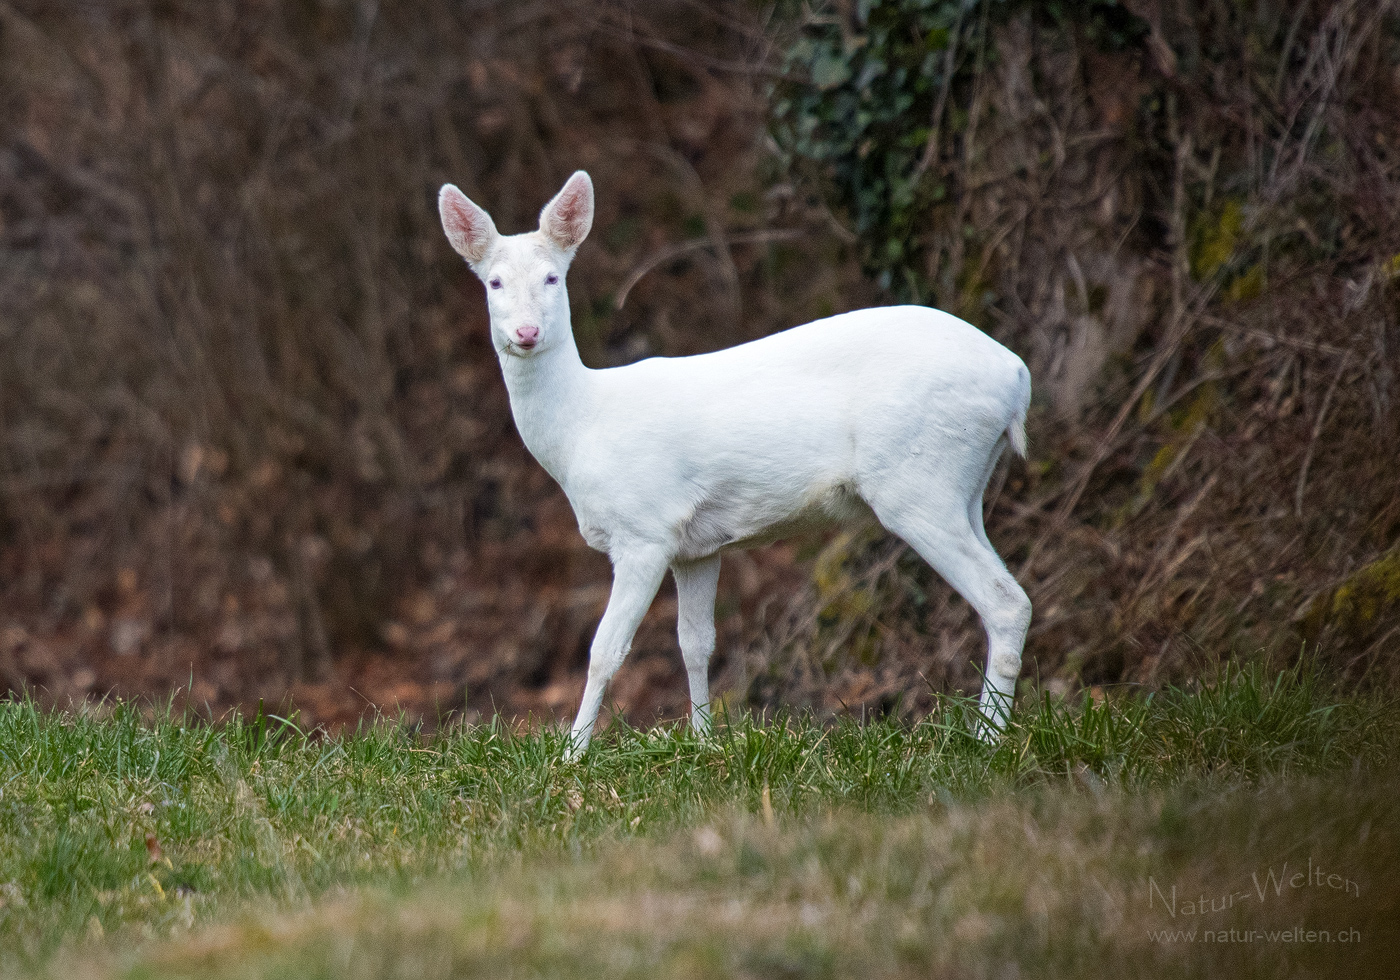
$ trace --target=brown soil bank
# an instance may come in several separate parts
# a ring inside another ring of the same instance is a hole
[[[581,350],[593,366],[725,347],[830,312],[889,300],[871,277],[871,244],[823,167],[780,158],[769,135],[772,99],[807,83],[784,53],[815,28],[795,12],[735,3],[269,3],[204,0],[66,5],[0,0],[0,682],[58,698],[182,689],[214,708],[293,696],[315,722],[351,720],[371,703],[433,718],[451,710],[571,713],[609,568],[579,540],[566,501],[518,443],[486,333],[482,297],[436,227],[435,188],[450,179],[491,210],[503,231],[520,231],[573,168],[590,169],[599,190],[599,217],[569,280]],[[998,477],[989,530],[1037,604],[1027,672],[1059,686],[1176,680],[1227,654],[1292,656],[1310,640],[1341,673],[1392,679],[1400,632],[1400,381],[1400,116],[1400,28],[1393,3],[1195,5],[1134,0],[1143,30],[1109,51],[1078,24],[998,12],[939,109],[949,119],[920,165],[946,189],[902,234],[941,301],[1019,351],[1036,379],[1030,462]],[[717,686],[739,702],[918,712],[936,689],[975,688],[981,633],[962,605],[903,549],[869,534],[801,541],[729,560],[722,586]],[[685,692],[664,592],[614,693],[639,721],[678,714]],[[853,10],[831,9],[856,51],[866,25]]]

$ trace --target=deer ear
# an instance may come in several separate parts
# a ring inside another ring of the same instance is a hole
[[[497,237],[497,232],[490,216],[461,192],[454,184],[444,184],[439,193],[439,209],[441,221],[447,237],[454,250],[474,266],[482,261]]]
[[[577,171],[568,180],[562,189],[543,209],[540,216],[539,230],[562,251],[571,252],[582,243],[591,228],[594,212],[594,194],[591,180],[585,171]]]

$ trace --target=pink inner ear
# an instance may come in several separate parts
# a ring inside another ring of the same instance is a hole
[[[556,214],[560,222],[571,233],[576,232],[576,226],[580,223],[584,206],[584,197],[582,187],[577,187],[562,194],[556,208]]]
[[[582,180],[571,180],[550,205],[546,215],[547,233],[564,247],[573,247],[579,245],[586,234],[590,216],[589,186]]]
[[[486,231],[481,213],[471,206],[464,196],[451,193],[444,195],[442,203],[445,228],[454,247],[461,253],[474,259],[481,258],[479,254],[485,243]]]

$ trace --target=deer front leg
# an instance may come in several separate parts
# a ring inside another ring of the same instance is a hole
[[[565,752],[565,761],[573,761],[580,757],[588,746],[607,685],[627,655],[633,638],[658,589],[669,563],[669,556],[660,549],[639,549],[614,556],[614,578],[608,604],[591,645],[587,682]]]
[[[678,562],[672,566],[678,592],[678,636],[688,677],[692,711],[691,718],[692,728],[703,736],[711,732],[711,721],[708,668],[715,644],[715,605],[721,556],[715,555],[692,562]]]

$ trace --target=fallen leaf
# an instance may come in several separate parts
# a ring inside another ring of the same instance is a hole
[[[148,853],[149,863],[153,865],[163,865],[167,867],[173,867],[172,863],[164,854],[160,842],[154,833],[148,833],[145,837],[145,845]]]

